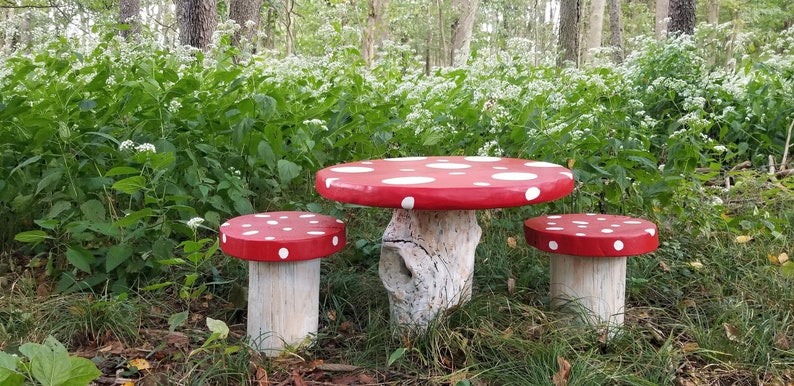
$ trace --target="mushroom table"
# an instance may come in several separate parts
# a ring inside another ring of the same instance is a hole
[[[366,206],[393,208],[392,218],[383,234],[379,273],[389,297],[392,324],[408,333],[419,333],[425,331],[430,322],[445,310],[468,301],[471,297],[475,250],[481,235],[475,214],[475,210],[522,206],[555,200],[567,195],[574,189],[573,175],[570,170],[556,164],[522,159],[474,156],[428,156],[378,159],[347,163],[324,168],[316,173],[316,188],[319,194],[331,200]]]

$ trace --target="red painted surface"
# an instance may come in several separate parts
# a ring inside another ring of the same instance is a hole
[[[449,156],[445,157],[410,157],[361,161],[331,166],[318,171],[316,175],[316,189],[320,195],[335,201],[377,207],[432,210],[467,210],[512,207],[539,203],[558,199],[569,194],[574,188],[573,173],[568,169],[552,163],[509,158]]]
[[[225,253],[238,258],[257,261],[274,262],[306,260],[328,256],[342,249],[346,244],[345,223],[333,217],[307,212],[284,211],[253,214],[232,218],[220,226],[220,247]]]
[[[580,256],[603,257],[631,256],[650,252],[656,249],[659,244],[657,226],[651,222],[641,219],[624,216],[596,214],[567,214],[535,217],[524,222],[525,237],[529,244],[541,250],[554,253]]]

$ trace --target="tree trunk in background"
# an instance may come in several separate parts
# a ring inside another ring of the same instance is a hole
[[[440,48],[441,56],[443,57],[447,55],[448,50],[447,45],[447,41],[445,35],[445,29],[444,15],[441,0],[436,0],[436,8],[438,16],[438,25]],[[442,59],[442,64],[447,61]],[[454,4],[455,0],[453,0]]]
[[[719,0],[709,0],[707,4],[707,22],[715,26],[719,25],[719,17],[720,7]]]
[[[609,10],[610,32],[610,45],[613,50],[612,55],[614,63],[622,63],[624,55],[623,50],[622,39],[623,27],[621,17],[621,0],[609,0]]]
[[[119,33],[125,39],[133,38],[139,34],[141,29],[140,20],[140,0],[119,0],[119,24],[126,24],[130,27],[124,30],[120,30]]]
[[[472,38],[473,27],[476,17],[479,0],[452,0],[452,11],[456,15],[452,25],[450,56],[450,65],[457,67],[466,64],[470,56],[470,45]]]
[[[263,47],[269,50],[273,50],[275,47],[273,36],[274,27],[275,23],[275,17],[276,13],[272,5],[269,4],[267,8],[267,15],[265,21],[265,38],[263,43]]]
[[[585,37],[585,47],[583,62],[588,64],[592,61],[594,54],[594,50],[601,47],[602,36],[605,5],[605,0],[591,0],[590,6],[591,8],[589,18],[588,31]]]
[[[375,47],[381,44],[384,36],[383,29],[383,14],[388,4],[388,0],[368,0],[368,12],[366,29],[364,34],[362,46],[362,56],[368,65],[371,65],[374,59],[375,53]]]
[[[561,67],[567,61],[573,62],[578,68],[579,40],[579,32],[581,5],[581,0],[560,0],[560,16],[558,40],[559,47],[562,52],[557,61],[557,65]]]
[[[669,29],[670,33],[681,33],[691,35],[694,33],[695,21],[695,0],[669,0],[669,6],[670,24]]]
[[[667,18],[669,17],[669,0],[656,0],[655,13],[655,34],[657,39],[661,39],[665,37],[668,30],[668,22]]]
[[[295,4],[294,0],[285,0],[285,13],[283,22],[285,26],[285,31],[286,45],[285,50],[286,56],[293,55],[295,50],[294,41],[294,10]]]
[[[179,27],[179,42],[184,45],[189,45],[203,50],[207,49],[211,42],[212,36],[217,26],[217,9],[216,0],[176,0],[176,5],[177,19]]]
[[[255,37],[260,25],[261,16],[262,0],[232,0],[229,6],[229,19],[233,20],[241,27],[232,37],[231,42],[234,46],[239,48],[243,38],[245,38],[251,48],[255,47]]]

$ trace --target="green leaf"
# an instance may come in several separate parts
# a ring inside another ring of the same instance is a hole
[[[139,175],[130,177],[120,180],[113,184],[113,188],[127,194],[133,194],[145,188],[146,186],[146,181],[145,177]]]
[[[142,219],[149,216],[153,214],[153,208],[145,208],[131,213],[130,213],[123,217],[113,223],[113,226],[119,227],[123,227],[128,226],[135,224]]]
[[[9,177],[13,175],[16,171],[25,167],[40,160],[42,158],[40,155],[36,155],[27,159],[19,164],[9,173]]]
[[[5,352],[0,351],[0,385],[5,386],[14,386],[23,385],[25,380],[24,375],[20,373],[17,369],[16,359],[9,354]]]
[[[35,194],[38,194],[46,189],[50,189],[57,184],[60,180],[62,176],[62,171],[59,169],[53,169],[46,172],[43,178],[38,182]]]
[[[91,383],[95,379],[99,377],[102,373],[92,361],[88,359],[80,357],[69,357],[71,368],[68,374],[62,382],[57,385],[63,386],[85,386]]]
[[[107,254],[105,262],[105,268],[108,273],[112,271],[117,267],[123,263],[128,260],[133,253],[133,249],[128,245],[114,245],[109,248]]]
[[[111,169],[107,172],[105,174],[106,177],[121,175],[136,174],[140,173],[139,169],[127,166],[121,166],[119,167],[115,167]]]
[[[44,231],[38,230],[30,231],[21,232],[15,235],[14,239],[17,241],[27,243],[37,243],[50,238]]]
[[[86,220],[98,222],[103,222],[105,219],[106,211],[104,205],[98,200],[93,199],[87,201],[80,205],[81,212],[82,212],[86,219]]]
[[[406,351],[406,348],[402,347],[401,347],[397,349],[388,357],[387,367],[391,366],[393,363],[403,357]]]
[[[168,321],[169,325],[169,331],[174,332],[176,328],[183,325],[187,319],[188,315],[188,311],[181,311],[183,312],[176,313],[170,316]]]
[[[19,351],[30,359],[30,371],[34,378],[40,383],[45,386],[52,386],[61,385],[68,380],[68,375],[71,369],[71,362],[65,347],[51,336],[45,340],[45,344],[31,343],[26,343],[19,347]]]
[[[88,111],[93,109],[97,106],[97,102],[93,100],[83,100],[79,102],[78,103],[79,107],[81,111]]]
[[[71,203],[67,201],[57,201],[50,209],[47,213],[45,217],[47,219],[52,219],[71,207]]]
[[[73,246],[67,249],[66,254],[67,259],[72,265],[81,270],[87,273],[91,274],[91,267],[95,260],[94,256],[86,249],[82,247],[77,246]]]
[[[278,161],[277,167],[281,184],[286,185],[300,174],[301,168],[300,166],[290,161],[282,159]]]
[[[209,329],[212,333],[217,334],[220,339],[224,339],[228,336],[229,332],[229,328],[225,322],[208,317],[207,316],[206,322]]]

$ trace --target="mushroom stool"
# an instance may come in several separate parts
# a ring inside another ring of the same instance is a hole
[[[247,334],[255,348],[269,356],[277,356],[284,347],[299,345],[318,330],[320,270],[320,257],[328,256],[342,249],[346,245],[345,225],[341,220],[328,216],[306,212],[283,211],[246,215],[232,218],[220,226],[221,249],[228,255],[249,261],[249,284]]]
[[[655,250],[658,246],[657,226],[649,221],[625,216],[594,214],[567,214],[542,216],[529,219],[524,222],[525,237],[530,246],[551,253],[550,270],[552,306],[559,307],[571,302],[578,302],[581,308],[574,311],[585,311],[586,322],[595,326],[622,326],[624,319],[626,268],[627,256],[639,255]],[[609,332],[610,338],[615,333]]]

